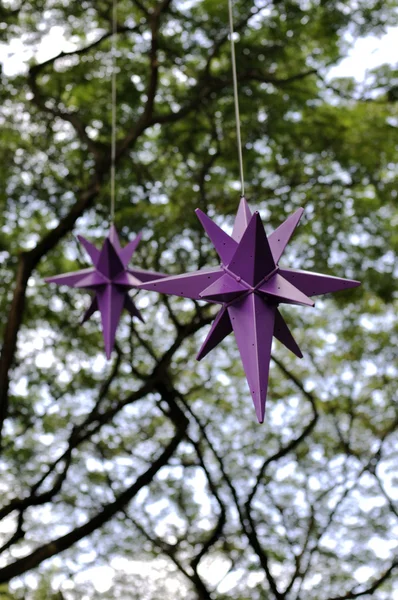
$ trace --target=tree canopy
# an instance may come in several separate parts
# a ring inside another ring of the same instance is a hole
[[[398,65],[385,65],[370,72],[363,83],[351,78],[330,79],[328,73],[360,35],[381,34],[398,22],[396,1],[280,0],[235,0],[236,45],[247,196],[250,206],[259,210],[269,233],[300,205],[306,212],[285,257],[285,265],[362,280],[362,287],[318,300],[315,308],[285,308],[283,312],[305,356],[300,361],[275,342],[264,425],[257,423],[235,340],[231,336],[199,364],[194,359],[216,311],[211,305],[144,292],[132,294],[145,317],[144,325],[124,313],[111,361],[105,361],[99,318],[78,324],[90,301],[87,292],[44,284],[44,277],[85,267],[89,263],[75,237],[79,232],[99,246],[109,228],[111,141],[111,73],[112,1],[5,0],[0,8],[0,43],[26,48],[26,65],[15,73],[3,68],[0,91],[0,340],[1,503],[0,514],[0,598],[73,599],[312,600],[389,599],[398,597],[397,518],[397,353],[398,337],[396,277],[398,148]],[[230,231],[240,196],[226,0],[119,0],[117,31],[117,169],[116,224],[124,243],[142,230],[144,237],[134,258],[136,266],[173,274],[218,264],[216,256],[193,211],[198,206]],[[113,574],[107,590],[95,585],[101,571]],[[64,40],[63,51],[47,47],[58,36]]]

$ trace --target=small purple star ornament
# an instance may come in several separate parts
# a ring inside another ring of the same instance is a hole
[[[311,297],[359,286],[360,282],[316,273],[279,267],[278,262],[304,211],[301,207],[283,223],[267,238],[259,213],[252,214],[246,200],[242,197],[231,237],[198,208],[196,213],[221,259],[221,266],[142,283],[139,288],[195,299],[200,299],[221,304],[221,308],[196,358],[200,361],[229,334],[234,332],[259,423],[263,423],[264,419],[272,341],[273,335],[298,357],[302,358],[302,354],[278,308],[281,303],[314,306]]]
[[[134,267],[129,269],[128,265],[141,239],[141,233],[123,248],[121,247],[117,231],[114,225],[111,225],[109,234],[100,250],[79,234],[78,239],[84,247],[92,260],[94,267],[74,272],[46,278],[46,282],[78,288],[85,288],[95,293],[94,297],[82,320],[82,324],[89,319],[94,312],[100,310],[106,355],[109,360],[114,347],[116,331],[118,326],[123,308],[127,309],[129,313],[143,321],[141,314],[129,296],[128,291],[133,288],[137,288],[144,282],[163,277],[163,274],[152,271],[147,271]]]

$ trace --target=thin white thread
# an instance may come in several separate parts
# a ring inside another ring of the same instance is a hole
[[[111,50],[112,64],[111,68],[112,70],[111,83],[112,87],[111,98],[112,111],[111,128],[111,203],[110,210],[111,222],[113,222],[115,214],[116,178],[116,172],[115,168],[116,158],[116,112],[117,100],[116,77],[117,62],[116,49],[117,25],[117,12],[118,4],[117,0],[113,0],[112,27],[112,46]]]
[[[236,128],[238,151],[241,188],[241,196],[244,197],[245,191],[243,161],[243,154],[241,136],[240,111],[239,109],[238,86],[237,71],[235,49],[234,32],[233,9],[232,0],[228,0],[229,10],[230,35],[231,49],[231,57],[233,78],[234,100],[235,108]]]

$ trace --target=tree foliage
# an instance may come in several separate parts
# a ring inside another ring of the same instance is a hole
[[[363,84],[349,78],[330,79],[327,72],[348,50],[349,40],[370,33],[380,34],[397,22],[396,2],[369,0],[359,3],[330,0],[235,0],[244,157],[249,202],[260,210],[269,232],[299,205],[306,209],[285,264],[362,280],[361,288],[319,301],[314,309],[284,310],[306,357],[300,362],[275,344],[265,425],[258,426],[233,336],[199,364],[193,359],[215,313],[212,306],[140,292],[136,299],[146,318],[145,325],[123,316],[113,358],[106,364],[98,319],[78,325],[89,297],[81,291],[45,285],[44,277],[87,265],[74,236],[80,232],[99,244],[109,223],[111,24],[111,1],[7,0],[0,9],[2,43],[23,43],[30,58],[19,72],[2,71],[0,92],[1,320],[0,401],[2,426],[0,536],[0,598],[55,599],[93,598],[283,600],[391,599],[398,593],[396,543],[398,527],[396,452],[398,414],[396,402],[397,298],[394,277],[397,230],[397,70],[387,65],[370,72]],[[135,257],[137,266],[175,273],[215,264],[216,258],[193,213],[198,206],[230,228],[239,196],[226,2],[210,0],[119,0],[117,78],[117,226],[125,241],[142,229],[145,237]],[[37,54],[41,44],[62,35],[66,49]],[[98,567],[114,568],[110,589],[101,591]]]

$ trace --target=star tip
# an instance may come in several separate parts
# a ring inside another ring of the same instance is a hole
[[[259,423],[262,424],[264,422],[265,416],[265,408],[263,412],[262,408],[261,406],[260,411],[262,412],[257,412],[257,409],[256,412],[256,416]]]
[[[83,243],[87,241],[85,237],[81,234],[76,234],[77,239],[81,242],[83,242]]]
[[[305,211],[304,207],[299,207],[296,212],[297,215],[298,213],[298,219],[300,220],[303,215]]]

